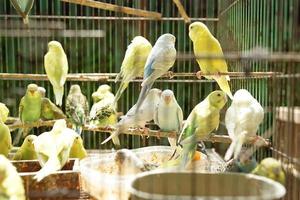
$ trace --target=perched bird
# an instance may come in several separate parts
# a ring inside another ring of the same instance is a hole
[[[161,131],[165,131],[168,132],[172,131],[179,135],[182,127],[183,119],[183,113],[181,108],[177,102],[175,97],[173,91],[169,90],[164,90],[161,95],[160,101],[159,102],[156,108],[154,116],[154,121],[159,127]],[[175,147],[177,139],[175,138],[168,138],[169,142],[172,147]]]
[[[0,154],[4,155],[4,156],[8,157],[8,155],[12,147],[12,141],[10,131],[7,125],[3,122],[1,118],[0,119]],[[1,177],[0,179],[1,181]]]
[[[89,107],[87,99],[81,92],[80,86],[76,84],[71,86],[69,93],[66,100],[66,114],[67,116],[70,120],[72,122],[73,128],[80,135],[82,131],[82,127],[85,123],[87,119],[89,111]]]
[[[90,111],[90,118],[89,116],[90,121],[90,125],[98,127],[105,127],[109,128],[114,126],[116,125],[118,120],[117,113],[114,107],[113,103],[115,98],[113,94],[109,91],[107,91],[101,94],[101,100],[93,104],[93,105]],[[120,146],[120,142],[118,137],[117,136],[112,138],[114,144],[117,148]]]
[[[176,54],[175,43],[176,39],[174,35],[168,33],[162,35],[158,38],[147,59],[144,69],[144,77],[143,81],[141,85],[142,89],[137,102],[136,105],[136,113],[138,112],[142,104],[155,81],[157,79],[163,75],[174,65],[176,58]]]
[[[52,41],[48,43],[48,51],[46,55],[44,57],[44,65],[47,76],[51,84],[52,84],[55,97],[55,103],[60,106],[62,105],[62,101],[64,92],[64,86],[66,79],[68,71],[68,62],[67,57],[61,44],[57,41]]]
[[[179,157],[175,160],[179,161],[180,168],[184,169],[188,165],[192,159],[195,153],[197,146],[197,142],[201,141],[211,136],[212,131],[218,129],[220,120],[220,110],[223,108],[227,101],[227,98],[225,93],[219,90],[217,90],[212,92],[201,102],[194,108],[188,117],[185,123],[181,133],[178,140],[178,144],[183,146]]]
[[[38,90],[40,93],[42,98],[44,98],[46,95],[46,89],[43,87],[40,86],[39,85]]]
[[[36,122],[40,119],[41,113],[42,96],[38,89],[38,86],[35,84],[30,84],[27,86],[27,90],[25,96],[21,99],[19,107],[19,115],[20,119],[23,124],[29,124],[35,122]],[[23,137],[27,136],[29,131],[32,129],[30,128],[22,128],[24,129],[19,129],[19,130],[14,140],[14,145],[18,144],[23,134]]]
[[[127,175],[136,174],[142,172],[151,170],[157,168],[157,166],[147,163],[140,158],[133,152],[127,149],[120,149],[122,150],[118,150],[115,155],[114,160],[117,167],[118,173],[120,175]]]
[[[103,144],[107,142],[114,137],[118,136],[120,133],[128,131],[129,128],[143,128],[145,132],[148,129],[144,129],[146,124],[146,122],[153,120],[154,116],[155,109],[159,101],[161,94],[162,91],[158,89],[154,88],[149,91],[149,92],[144,101],[138,113],[134,112],[136,111],[136,105],[135,105],[127,112],[125,116],[122,117],[120,121],[116,124],[116,130],[112,133],[110,137],[109,137],[100,144]]]
[[[7,119],[9,114],[9,110],[4,103],[0,103],[0,115],[1,121],[5,123]]]
[[[282,184],[283,186],[285,183],[285,174],[281,164],[278,160],[277,160],[273,158],[269,157],[264,159],[260,162],[260,164],[251,172],[254,174],[266,177],[278,182]]]
[[[23,143],[16,153],[13,158],[13,160],[36,160],[37,158],[35,151],[33,141],[38,137],[35,135],[28,135],[25,139]]]
[[[234,154],[234,159],[238,159],[237,158],[245,141],[256,136],[260,123],[262,123],[264,116],[264,111],[262,107],[259,103],[248,91],[244,89],[239,89],[234,95],[233,100],[231,105],[226,112],[225,119],[225,124],[228,131],[229,137],[233,140],[227,151],[225,155],[225,161],[229,160]]]
[[[111,96],[109,97],[114,98],[114,96],[112,92],[111,91],[111,87],[108,85],[107,84],[103,84],[98,87],[97,91],[93,92],[92,95],[93,103],[96,103],[103,99],[103,97],[106,97]]]
[[[189,27],[189,36],[193,43],[194,52],[196,56],[199,54],[207,54],[218,55],[223,56],[222,48],[219,42],[210,32],[206,25],[201,22],[193,22]],[[228,72],[228,68],[225,59],[208,59],[202,58],[197,60],[200,68],[203,73],[211,73],[215,74]],[[228,81],[230,80],[229,76],[216,75],[212,76],[207,76],[206,74],[205,78],[210,79],[214,79],[218,84],[223,91],[232,99],[232,95]]]
[[[82,159],[86,157],[87,155],[87,153],[84,147],[82,138],[78,135],[77,135],[74,140],[74,141],[70,150],[69,158],[77,158],[81,160]]]
[[[10,0],[11,3],[18,13],[23,19],[23,23],[27,25],[29,23],[28,16],[29,13],[32,8],[33,4],[34,4],[34,0],[28,0],[24,1],[24,0],[23,1],[17,0]]]
[[[23,182],[21,178],[16,169],[6,157],[2,155],[0,155],[0,199],[3,200],[24,200],[26,199],[24,187]]]
[[[79,135],[71,129],[67,128],[66,121],[63,119],[61,119],[56,121],[51,131],[49,132],[45,132],[39,135],[33,142],[37,156],[37,157],[42,168],[43,169],[39,170],[34,178],[38,181],[40,181],[47,176],[61,169],[69,159],[70,151],[75,139]]]
[[[126,88],[127,88],[130,81],[139,76],[143,76],[145,63],[152,48],[152,46],[150,42],[145,38],[141,36],[136,36],[131,42],[129,46],[127,48],[124,59],[121,66],[121,70],[120,72],[116,78],[115,82],[121,80],[121,82],[120,86],[117,91],[113,106],[114,105],[116,105],[119,99]]]

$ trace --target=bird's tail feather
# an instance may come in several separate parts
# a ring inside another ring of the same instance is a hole
[[[82,132],[82,126],[76,126],[75,128],[76,134],[77,132],[80,136]]]
[[[146,97],[149,92],[149,91],[151,88],[153,84],[153,83],[149,85],[144,85],[142,88],[142,90],[139,96],[138,100],[136,104],[136,108],[135,112],[136,114],[139,110]]]
[[[225,161],[229,161],[233,154],[236,146],[237,140],[233,140],[226,152],[225,155],[224,159]]]
[[[13,144],[15,146],[19,144],[22,138],[25,138],[28,134],[30,132],[31,128],[20,128],[17,133],[14,139]]]
[[[61,87],[53,87],[55,98],[56,105],[62,106],[62,101],[64,92],[64,88],[63,86]]]
[[[42,169],[38,171],[36,175],[34,176],[34,180],[35,179],[39,182],[46,177],[51,174],[57,171],[58,170],[60,170],[61,166],[59,161],[56,156],[51,156],[49,159],[42,168]]]
[[[233,95],[232,95],[228,81],[225,76],[221,76],[219,77],[215,77],[215,79],[221,89],[222,90],[231,98],[229,99],[233,99]]]
[[[114,144],[116,148],[118,148],[122,145],[120,145],[120,141],[118,136],[114,136],[116,137],[112,137],[113,144]]]
[[[28,15],[26,15],[23,19],[23,23],[26,25],[30,24],[29,23]]]
[[[238,136],[236,146],[234,149],[234,159],[237,159],[238,158],[240,151],[241,153],[242,146],[245,140],[245,133],[242,133]]]
[[[121,82],[120,87],[119,87],[117,92],[115,96],[115,98],[113,104],[116,109],[117,103],[125,89],[128,87],[128,83],[126,82]]]
[[[118,136],[119,135],[119,131],[118,130],[114,130],[116,131],[112,132],[110,136],[101,143],[101,145],[105,144],[106,143],[112,139]]]

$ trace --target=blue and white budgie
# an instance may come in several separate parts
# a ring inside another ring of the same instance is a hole
[[[160,100],[154,114],[154,122],[159,126],[161,131],[171,132],[170,131],[176,132],[179,137],[179,135],[182,127],[183,119],[183,113],[181,108],[177,102],[175,97],[173,91],[167,89],[162,92]],[[177,138],[168,138],[169,142],[172,147],[175,147],[176,145]]]
[[[130,81],[139,76],[143,76],[145,63],[152,48],[152,46],[150,42],[145,38],[141,36],[136,36],[131,42],[129,46],[127,48],[124,59],[122,63],[121,70],[120,72],[116,78],[115,82],[116,82],[121,79],[121,83],[120,86],[117,91],[113,105],[117,106],[116,105],[119,99],[126,88],[127,88]]]
[[[70,152],[74,141],[78,135],[76,132],[71,129],[67,128],[66,121],[63,119],[61,119],[56,121],[51,131],[49,132],[45,132],[38,136],[33,142],[34,146],[39,162],[42,167],[42,169],[38,171],[34,179],[40,181],[47,176],[61,169],[65,165],[69,158]]]
[[[248,91],[244,89],[239,89],[234,95],[233,100],[231,105],[228,109],[225,116],[225,121],[226,127],[228,131],[229,137],[233,140],[225,155],[225,160],[228,161],[234,154],[234,159],[237,159],[243,145],[247,140],[252,139],[256,137],[259,139],[256,134],[258,130],[259,126],[262,122],[264,117],[264,111],[262,107],[259,103]],[[264,143],[266,141],[260,141]]]
[[[144,79],[141,85],[142,89],[137,102],[136,105],[136,111],[134,112],[138,112],[142,104],[155,81],[157,79],[163,75],[174,65],[176,58],[176,54],[175,43],[176,39],[174,35],[168,33],[162,35],[158,38],[147,59],[144,70]]]
[[[116,124],[116,130],[112,133],[110,137],[109,137],[100,144],[103,144],[107,142],[114,137],[118,136],[120,133],[128,131],[129,128],[144,128],[146,124],[146,122],[153,120],[154,116],[155,109],[159,101],[161,94],[162,91],[158,89],[154,88],[149,91],[149,92],[140,108],[139,112],[138,113],[134,112],[136,111],[136,104],[127,112],[125,116],[122,117],[120,121]]]
[[[68,62],[67,57],[61,44],[57,41],[52,41],[48,43],[48,51],[46,55],[44,57],[44,65],[47,76],[49,80],[53,87],[53,89],[55,96],[55,101],[57,105],[61,106],[64,92],[64,86],[66,79],[68,71]]]

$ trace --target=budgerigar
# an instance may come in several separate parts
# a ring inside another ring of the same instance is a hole
[[[154,116],[155,109],[160,99],[161,93],[162,91],[158,89],[154,88],[149,91],[149,92],[144,101],[138,113],[134,112],[136,111],[136,105],[135,105],[127,112],[125,116],[122,117],[120,121],[116,124],[116,130],[112,133],[110,137],[109,137],[100,144],[103,144],[107,142],[114,137],[119,135],[120,133],[128,131],[129,128],[144,128],[146,124],[146,122],[153,120]]]
[[[222,48],[218,40],[213,36],[209,30],[206,25],[201,22],[193,22],[189,27],[189,36],[193,43],[194,52],[196,56],[199,54],[212,54],[218,56],[223,56]],[[211,73],[215,74],[228,72],[228,68],[225,59],[212,59],[198,58],[197,61],[202,72],[205,73]],[[230,80],[229,76],[217,75],[212,76],[205,76],[205,78],[210,79],[214,79],[218,84],[221,89],[232,99],[232,95],[228,81]]]
[[[278,182],[282,184],[283,186],[285,183],[285,173],[280,162],[273,158],[269,157],[264,159],[260,162],[260,164],[251,172],[254,174],[266,177]]]
[[[220,111],[224,106],[226,104],[227,100],[226,94],[223,91],[217,90],[212,92],[201,102],[194,108],[188,117],[185,123],[181,133],[178,140],[178,144],[182,145],[182,150],[181,150],[179,158],[176,160],[179,161],[180,168],[184,169],[188,165],[192,159],[196,150],[197,142],[210,137],[212,132],[217,129],[218,129],[220,120]]]
[[[233,100],[231,105],[226,112],[225,118],[225,122],[227,130],[229,135],[232,140],[232,142],[225,155],[225,161],[229,160],[233,154],[235,159],[237,158],[245,141],[252,138],[256,137],[256,134],[258,130],[260,123],[262,123],[264,116],[264,111],[262,107],[259,103],[248,91],[244,89],[239,89],[234,95]]]
[[[94,103],[90,111],[90,125],[98,127],[105,127],[109,128],[115,126],[117,122],[117,113],[114,107],[113,103],[115,98],[113,94],[109,91],[108,91],[101,93],[98,97],[102,99],[96,103]],[[114,137],[113,139],[112,137],[113,142],[117,149],[120,145],[119,137]]]
[[[47,76],[49,80],[53,87],[53,89],[55,96],[55,103],[60,106],[62,105],[62,101],[64,92],[64,86],[66,79],[68,71],[68,62],[67,57],[61,44],[57,41],[52,41],[48,43],[48,51],[46,55],[44,57],[44,65]]]
[[[16,153],[15,154],[13,158],[13,160],[35,160],[37,159],[37,155],[36,155],[33,142],[37,137],[36,135],[28,135],[25,139],[23,143]]]
[[[87,155],[87,153],[84,147],[83,141],[81,137],[78,135],[77,135],[74,140],[74,141],[70,150],[69,158],[77,158],[81,160],[82,159],[86,157]]]
[[[88,102],[86,96],[81,93],[81,91],[80,86],[76,84],[71,86],[69,93],[66,100],[66,114],[67,116],[70,120],[72,122],[73,128],[79,135],[82,131],[82,127],[85,123],[87,119],[89,111],[89,107]]]
[[[105,97],[109,97],[110,95],[110,98],[114,98],[114,96],[112,92],[111,91],[111,87],[109,85],[105,84],[103,84],[98,87],[97,91],[93,92],[92,95],[93,103],[96,103],[103,99]]]
[[[61,119],[56,121],[51,131],[49,132],[45,132],[38,136],[34,141],[34,145],[35,149],[39,162],[42,167],[37,173],[34,177],[37,181],[40,181],[47,176],[61,169],[69,159],[70,151],[75,139],[78,134],[71,129],[67,128],[66,121],[63,119]]]
[[[42,96],[38,89],[38,86],[35,84],[30,84],[27,86],[27,90],[25,96],[21,99],[19,107],[19,115],[20,119],[23,124],[29,124],[35,122],[36,122],[40,119],[41,113]],[[27,136],[29,131],[30,131],[30,128],[22,128],[24,129],[19,129],[19,130],[14,140],[14,145],[18,144],[23,134],[23,137]]]
[[[175,97],[173,91],[169,90],[164,90],[161,95],[161,97],[157,107],[155,111],[154,118],[154,122],[159,126],[161,131],[165,131],[168,132],[172,131],[179,135],[182,127],[183,119],[183,113],[181,108],[177,102]],[[169,142],[172,147],[175,147],[176,145],[177,138],[168,138]]]
[[[16,169],[12,164],[5,156],[1,155],[0,156],[0,199],[3,200],[24,200],[26,199],[24,187],[22,179],[18,173]]]
[[[131,42],[129,46],[127,48],[124,59],[121,66],[121,70],[117,77],[116,78],[115,82],[116,82],[121,79],[121,83],[116,94],[115,100],[113,105],[115,106],[125,89],[127,88],[130,81],[139,76],[143,76],[145,63],[152,48],[152,46],[150,42],[145,38],[141,36],[136,36]]]
[[[4,103],[0,103],[0,115],[1,121],[5,123],[7,119],[9,114],[9,110]]]
[[[142,87],[138,100],[136,104],[136,113],[138,112],[142,104],[155,81],[157,79],[163,75],[174,65],[176,58],[176,54],[175,43],[176,39],[174,35],[168,33],[162,35],[158,38],[147,59],[144,69],[144,79],[141,85]]]
[[[0,118],[0,154],[4,155],[4,156],[8,157],[8,155],[12,147],[12,141],[10,131],[8,127]],[[0,179],[1,181],[1,177]]]
[[[23,19],[23,23],[27,25],[29,22],[28,15],[33,6],[34,2],[34,0],[25,0],[27,1],[21,0],[10,0],[11,3],[18,13]]]

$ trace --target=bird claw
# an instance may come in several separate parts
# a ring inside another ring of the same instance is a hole
[[[196,73],[196,77],[199,79],[201,79],[202,75],[202,73],[203,72],[199,71]]]
[[[171,79],[174,77],[174,73],[172,71],[168,71],[167,74],[168,78]]]

